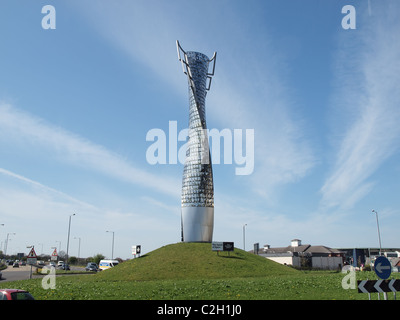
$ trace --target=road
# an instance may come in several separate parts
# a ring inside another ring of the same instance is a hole
[[[30,278],[30,271],[31,267],[29,266],[21,266],[18,268],[13,268],[12,266],[8,266],[7,269],[2,270],[2,278],[0,281],[0,286],[3,286],[3,283],[8,281],[25,280]],[[33,273],[35,270],[35,268],[33,268]]]
[[[30,278],[30,274],[31,268],[30,266],[21,266],[18,268],[13,268],[12,266],[8,266],[7,269],[2,270],[2,278],[0,281],[0,287],[4,287],[4,283],[8,281],[10,281],[25,280]],[[81,267],[71,267],[71,270],[76,271],[84,271],[85,269]],[[36,275],[32,274],[32,278],[39,278],[44,277],[41,275]],[[36,271],[36,267],[33,267],[33,273]]]

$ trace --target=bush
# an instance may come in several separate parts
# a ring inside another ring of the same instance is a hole
[[[75,256],[71,256],[70,258],[69,256],[69,264],[74,265],[76,265],[78,260]]]
[[[367,271],[371,271],[372,269],[371,270],[371,265],[367,264],[369,265],[365,265],[364,269],[362,270]]]
[[[102,260],[106,257],[105,256],[99,253],[100,254],[98,254],[94,256],[92,261],[98,265],[99,265],[100,260]]]

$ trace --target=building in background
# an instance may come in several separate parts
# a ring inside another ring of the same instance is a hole
[[[281,264],[291,265],[295,267],[302,268],[331,269],[329,270],[341,269],[344,264],[344,252],[321,245],[314,246],[309,244],[302,244],[300,239],[293,239],[290,246],[272,248],[268,245],[265,245],[263,251],[258,254]]]

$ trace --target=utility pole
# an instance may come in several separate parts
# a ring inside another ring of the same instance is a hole
[[[382,253],[381,239],[380,234],[379,224],[378,217],[378,212],[374,210],[371,211],[374,212],[376,214],[377,228],[379,241],[379,245],[380,249],[379,254],[381,257]]]

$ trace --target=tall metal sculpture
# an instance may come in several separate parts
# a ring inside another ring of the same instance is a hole
[[[214,195],[213,178],[211,158],[209,150],[205,112],[205,100],[207,92],[210,88],[213,74],[214,76],[216,57],[216,51],[211,59],[199,52],[185,52],[177,41],[178,60],[182,63],[183,72],[188,77],[189,97],[189,138],[188,142],[182,182],[181,215],[181,233],[182,241],[187,242],[212,242],[214,219]],[[212,72],[209,72],[209,63],[213,61]]]

